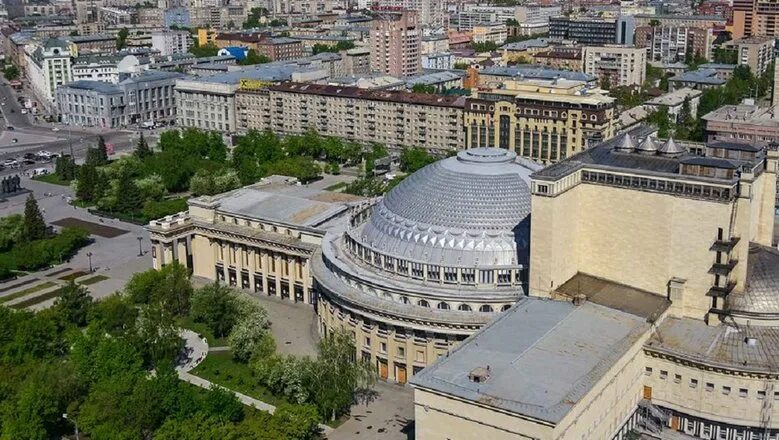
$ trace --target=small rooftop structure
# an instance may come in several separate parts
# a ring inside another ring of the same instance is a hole
[[[563,79],[579,81],[590,83],[597,81],[597,77],[586,73],[563,70],[551,69],[545,66],[537,65],[518,65],[509,67],[495,66],[483,69],[479,72],[483,76],[489,75],[496,76],[517,78],[538,79],[552,80],[557,79]]]
[[[645,105],[652,106],[664,106],[673,107],[681,105],[684,103],[685,99],[693,99],[702,95],[702,91],[686,87],[684,87],[651,99],[646,101]]]
[[[698,70],[685,72],[679,75],[669,78],[669,82],[709,86],[719,86],[724,85],[727,81],[718,77],[718,72],[714,69],[702,69]]]

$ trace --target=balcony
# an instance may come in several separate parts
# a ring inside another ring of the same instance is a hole
[[[718,240],[713,243],[710,249],[711,251],[722,252],[728,253],[732,251],[736,244],[738,244],[740,240],[740,237],[732,237],[734,238]]]
[[[709,271],[710,274],[725,276],[729,275],[738,263],[738,259],[732,259],[725,263],[714,263]]]
[[[708,291],[706,295],[711,297],[724,298],[728,296],[732,291],[736,285],[736,281],[730,281],[724,286],[712,286],[710,290]]]

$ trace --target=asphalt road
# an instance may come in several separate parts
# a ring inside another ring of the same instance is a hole
[[[96,145],[98,136],[102,135],[106,142],[113,145],[115,153],[135,146],[138,132],[130,130],[102,130],[93,128],[71,127],[61,124],[46,123],[41,121],[34,121],[33,115],[21,113],[22,107],[17,100],[20,95],[29,96],[29,92],[25,90],[20,92],[12,89],[4,77],[0,82],[0,141],[0,161],[11,158],[16,159],[29,152],[34,153],[41,150],[70,153],[72,147],[73,154],[77,159],[83,157],[87,148]],[[46,165],[36,164],[17,169],[7,169],[0,171],[0,175],[9,174],[16,174],[25,169],[41,167]],[[13,127],[12,131],[7,127]]]

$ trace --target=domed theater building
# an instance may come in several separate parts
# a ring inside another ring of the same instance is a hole
[[[409,176],[383,198],[353,211],[345,230],[327,232],[320,249],[312,257],[311,269],[316,292],[320,331],[324,335],[336,328],[347,328],[355,331],[357,348],[363,359],[375,364],[380,378],[403,383],[525,295],[528,273],[530,208],[529,169],[517,163],[515,152],[491,148],[478,148],[459,152],[457,156],[438,161]]]

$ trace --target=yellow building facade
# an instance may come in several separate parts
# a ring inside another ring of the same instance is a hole
[[[545,164],[557,162],[613,136],[615,132],[614,100],[596,90],[589,91],[585,83],[571,80],[540,81],[536,80],[506,80],[502,88],[475,92],[472,97],[466,100],[464,118],[466,144],[468,148],[485,147],[496,147],[516,152],[520,156]]]

